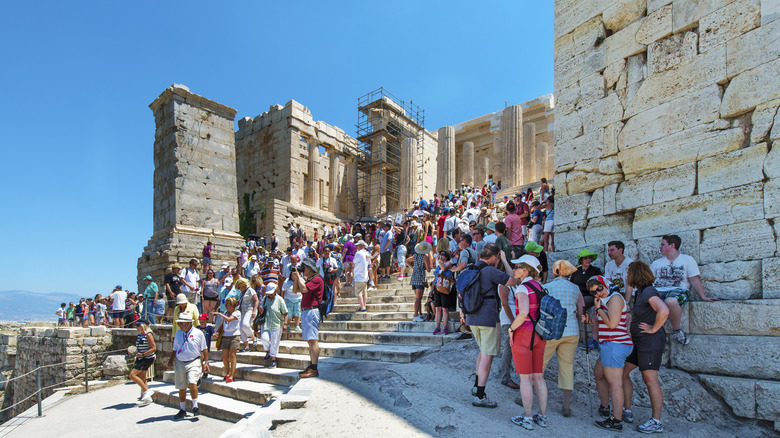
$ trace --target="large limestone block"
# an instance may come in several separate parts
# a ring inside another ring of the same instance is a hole
[[[585,53],[581,53],[555,62],[554,67],[554,90],[562,89],[576,83],[582,75],[585,58]]]
[[[577,221],[580,221],[586,219],[588,203],[589,204],[591,195],[587,193],[576,193],[571,195],[563,197],[556,197],[556,204],[555,221],[556,225]]]
[[[668,4],[655,10],[651,11],[648,3],[648,15],[638,30],[635,36],[637,42],[641,44],[649,44],[672,33],[672,5]]]
[[[770,180],[764,184],[764,210],[765,218],[770,219],[775,219],[780,217],[780,179],[775,178]]]
[[[780,100],[774,100],[757,106],[751,117],[752,128],[751,133],[751,144],[757,144],[769,140],[769,135],[780,105]],[[776,169],[770,169],[770,172],[774,174],[780,172],[780,165],[775,164]]]
[[[689,321],[689,329],[693,334],[724,335],[744,335],[749,332],[753,336],[780,336],[780,300],[757,299],[759,300],[700,302],[690,302]]]
[[[696,185],[696,163],[690,163],[628,179],[618,186],[615,195],[616,211],[622,211],[632,210],[641,206],[665,202],[693,195]]]
[[[619,82],[623,82],[620,88],[625,88],[626,74],[626,61],[622,59],[617,62],[609,65],[605,70],[602,75],[606,89],[612,90],[616,88]],[[598,96],[603,98],[603,93],[602,96]]]
[[[631,241],[633,237],[631,232],[632,228],[633,214],[629,213],[598,217],[588,221],[588,225],[585,231],[585,238],[587,246],[594,247],[598,245],[602,245],[612,240]]]
[[[616,194],[619,184],[610,184],[604,188],[603,213],[607,215],[613,214],[617,212],[616,203]]]
[[[760,0],[737,0],[729,5],[713,12],[701,18],[699,22],[699,32],[701,36],[699,44],[699,50],[702,54],[707,51],[759,26],[760,24]]]
[[[761,25],[763,26],[780,18],[780,2],[771,0],[769,1],[761,1]]]
[[[698,193],[704,193],[742,185],[747,183],[760,182],[764,177],[763,169],[766,156],[769,150],[766,142],[750,147],[704,159],[698,163]]]
[[[583,134],[582,120],[579,111],[575,111],[566,114],[562,113],[557,115],[556,126],[553,134],[556,143],[564,143],[569,142]]]
[[[780,77],[777,73],[780,69],[780,57],[775,60],[765,63],[753,69],[743,72],[732,79],[725,91],[720,108],[721,117],[732,117],[746,112],[758,105],[768,101],[780,98]]]
[[[748,343],[744,336],[713,335],[698,335],[692,337],[691,342],[685,347],[676,342],[671,342],[671,362],[672,366],[691,372],[750,378],[780,380],[780,337],[769,337],[751,336]]]
[[[587,217],[588,219],[592,219],[605,215],[603,210],[604,204],[603,202],[604,198],[604,189],[599,189],[593,192],[588,206]]]
[[[602,15],[605,27],[611,31],[615,32],[623,28],[627,25],[644,16],[647,9],[647,0],[617,0],[612,3],[612,5],[605,9]]]
[[[556,139],[554,146],[554,161],[556,173],[573,169],[576,163],[585,161],[598,159],[601,155],[601,149],[599,146],[603,141],[603,130],[595,130],[584,134],[570,141],[564,142],[560,142]],[[556,120],[556,131],[558,124]]]
[[[732,408],[734,414],[741,417],[750,418],[756,418],[756,380],[743,378],[729,377],[706,375],[699,375],[700,380],[710,389],[722,397],[727,404]]]
[[[647,3],[647,11],[648,15],[654,12],[659,9],[672,4],[672,0],[648,0]]]
[[[557,116],[566,115],[575,112],[577,103],[580,98],[580,90],[579,83],[575,81],[575,83],[567,87],[557,91],[555,94],[555,111]],[[558,121],[556,121],[556,134],[558,129]]]
[[[585,230],[587,225],[587,221],[577,221],[568,223],[555,225],[555,246],[557,250],[567,250],[586,246],[585,235]]]
[[[763,297],[765,299],[776,298],[780,298],[780,258],[767,258],[762,261],[762,275]]]
[[[637,42],[635,36],[643,24],[644,18],[640,18],[622,29],[607,37],[603,44],[605,53],[604,58],[604,62],[601,69],[613,63],[646,50],[646,45]]]
[[[617,94],[612,93],[588,106],[581,107],[578,112],[581,119],[584,132],[591,132],[622,120],[624,115],[623,107]],[[585,90],[581,91],[584,95]]]
[[[700,266],[701,280],[705,292],[709,297],[729,300],[742,299],[752,299],[761,297],[761,261],[737,261],[726,263],[716,263]]]
[[[595,172],[572,171],[568,173],[566,182],[569,193],[592,192],[597,189],[605,187],[605,186],[623,181],[623,177],[622,173],[618,174],[604,174]]]
[[[651,76],[657,73],[669,70],[675,67],[688,64],[696,59],[698,52],[697,48],[698,38],[698,34],[691,31],[675,34],[654,42],[649,45],[647,58],[648,74]],[[680,88],[685,91],[685,86]]]
[[[602,158],[615,155],[619,152],[618,145],[618,136],[624,125],[622,122],[616,122],[605,127],[603,133]]]
[[[742,72],[756,67],[766,62],[780,57],[780,21],[775,21],[768,24],[765,24],[751,31],[732,39],[726,43],[727,51],[727,61],[726,65],[728,77],[732,77]],[[771,2],[762,2],[762,6],[767,3],[773,3]],[[779,5],[780,2],[774,2]]]
[[[759,183],[753,183],[722,191],[705,193],[686,198],[674,203],[665,203],[642,207],[636,210],[633,231],[633,235],[638,238],[661,234],[678,230],[694,230],[755,220],[763,219],[763,185]]]
[[[780,382],[764,381],[756,381],[756,417],[767,420],[775,421],[775,429],[777,430],[778,419],[780,419],[780,397],[777,396],[780,394]]]
[[[660,251],[661,235],[652,237],[637,239],[637,250],[639,259],[645,262],[649,265],[654,261],[662,257]],[[682,241],[680,252],[688,255],[694,258],[700,264],[700,233],[697,229],[693,231],[684,231],[667,233],[678,235]]]
[[[589,20],[600,15],[611,2],[604,0],[587,0],[589,1],[567,2],[556,2],[556,6],[554,26],[554,36],[556,40],[570,32],[575,31]]]
[[[731,225],[712,228],[703,231],[701,246],[701,263],[713,263],[734,260],[758,260],[775,255],[776,247],[774,232],[771,224],[765,220],[742,222]]]
[[[695,27],[699,20],[708,14],[734,2],[734,0],[673,0],[673,30],[676,32],[682,29]]]

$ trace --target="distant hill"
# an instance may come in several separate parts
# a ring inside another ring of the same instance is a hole
[[[62,302],[68,303],[72,301],[74,304],[78,303],[80,296],[64,293],[39,293],[22,290],[9,290],[5,291],[0,291],[0,321],[16,321],[20,322],[31,321],[56,321],[56,317],[55,312]]]

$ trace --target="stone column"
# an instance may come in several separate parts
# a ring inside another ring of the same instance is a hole
[[[416,200],[416,191],[417,175],[416,162],[417,140],[413,138],[404,138],[401,143],[400,159],[399,194],[399,209],[403,210],[411,208]]]
[[[523,143],[523,119],[522,108],[519,104],[504,109],[501,122],[502,130],[503,159],[502,166],[502,187],[507,188],[517,186],[522,184],[524,180],[524,169],[522,165]]]
[[[554,147],[548,145],[547,152],[547,157],[546,161],[547,167],[546,172],[548,176],[548,181],[550,178],[554,178],[555,173],[554,158]]]
[[[319,163],[320,154],[317,140],[312,138],[307,141],[309,145],[309,160],[308,173],[307,192],[309,202],[308,205],[316,209],[322,208],[320,207]]]
[[[521,184],[529,184],[537,181],[539,177],[535,176],[535,167],[534,162],[536,157],[535,148],[536,144],[535,140],[536,134],[536,127],[534,123],[527,123],[523,125],[523,144],[522,149],[523,153],[522,157],[523,173],[524,178]]]
[[[546,142],[540,142],[536,144],[535,171],[535,175],[537,180],[538,180],[544,177],[548,177],[548,179],[552,177],[552,175],[547,174],[547,170],[548,146]]]
[[[353,219],[358,215],[357,204],[360,196],[358,186],[358,161],[356,156],[349,156],[346,160],[344,180],[345,181],[343,193],[345,200],[344,210],[349,218]]]
[[[461,182],[466,184],[472,188],[474,184],[474,176],[475,172],[474,163],[474,143],[470,141],[466,141],[463,145],[462,173]]]
[[[493,133],[493,142],[492,155],[490,169],[492,173],[494,183],[495,182],[502,181],[502,163],[504,158],[501,131],[498,130]]]
[[[330,166],[329,171],[329,192],[328,203],[329,211],[335,214],[340,214],[339,196],[340,188],[340,181],[339,177],[341,161],[339,158],[340,156],[334,148],[330,148],[329,151],[330,158],[329,163]]]
[[[456,168],[455,155],[455,136],[454,127],[450,126],[439,128],[438,134],[437,181],[436,191],[440,194],[446,193],[450,190],[456,188],[456,183],[455,172]]]
[[[488,182],[489,168],[489,157],[483,157],[478,160],[478,164],[476,170],[477,178],[475,182],[477,187],[480,187]]]

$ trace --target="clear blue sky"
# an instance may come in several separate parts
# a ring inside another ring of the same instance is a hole
[[[183,83],[196,93],[237,109],[237,119],[259,115],[271,106],[294,99],[309,107],[314,117],[355,134],[357,97],[381,86],[425,109],[427,129],[432,130],[479,116],[553,91],[553,1],[394,1],[390,2],[324,1],[61,2],[5,2],[0,20],[0,104],[0,142],[4,164],[0,177],[2,240],[0,290],[23,289],[38,292],[67,292],[85,296],[110,292],[116,283],[135,291],[136,262],[152,232],[152,200],[154,119],[148,106],[170,83]]]

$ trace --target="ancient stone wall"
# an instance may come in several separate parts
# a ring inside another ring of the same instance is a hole
[[[672,342],[671,365],[696,373],[743,417],[778,420],[780,409],[766,394],[780,392],[780,349],[777,330],[756,330],[755,324],[778,327],[779,300],[780,268],[777,219],[780,214],[780,161],[772,143],[780,136],[780,75],[776,74],[780,65],[780,9],[777,2],[753,0],[694,1],[690,0],[558,0],[555,4],[555,95],[556,249],[550,258],[575,260],[576,251],[586,246],[600,254],[596,264],[603,266],[607,241],[615,239],[625,241],[627,255],[649,262],[660,257],[658,246],[661,234],[678,233],[683,239],[681,252],[692,256],[700,264],[703,287],[710,297],[741,301],[689,304],[683,328],[694,334],[690,345],[682,347]]]

